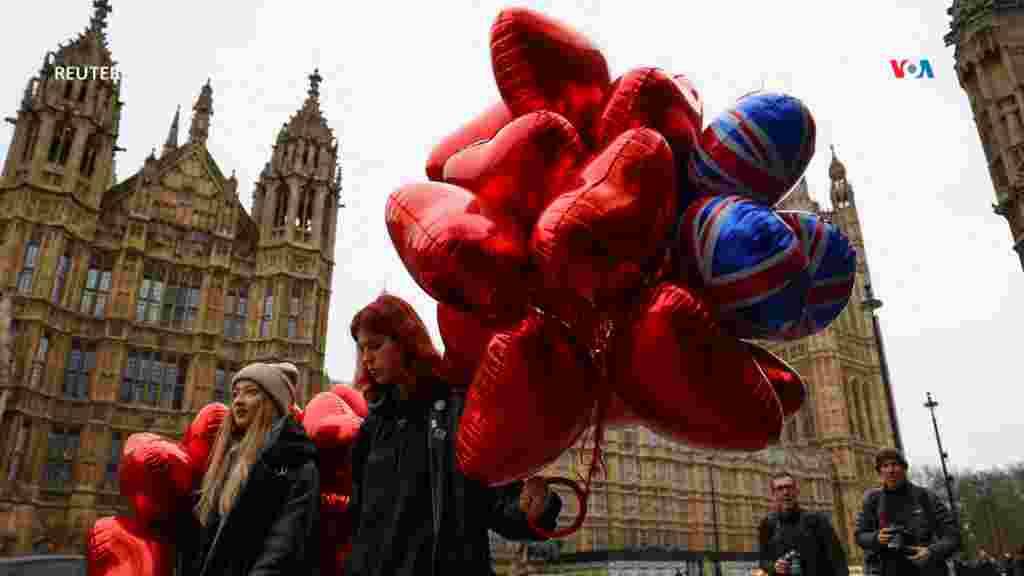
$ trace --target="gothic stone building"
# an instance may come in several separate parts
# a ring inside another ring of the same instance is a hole
[[[97,0],[91,25],[68,44],[45,56],[40,72],[29,80],[13,123],[14,133],[0,177],[0,291],[11,295],[13,363],[0,385],[0,555],[50,551],[83,553],[85,533],[97,517],[121,512],[116,473],[123,443],[130,434],[145,430],[177,438],[199,408],[211,401],[225,399],[232,372],[254,360],[294,362],[301,370],[300,394],[306,398],[323,388],[325,344],[339,201],[338,145],[319,108],[319,74],[310,75],[311,87],[301,109],[282,127],[253,193],[251,216],[240,204],[236,176],[226,176],[207,149],[214,94],[208,81],[196,100],[186,142],[179,144],[177,113],[162,151],[150,155],[136,174],[114,185],[114,160],[123,103],[119,81],[102,77],[62,80],[53,73],[56,66],[114,66],[105,35],[108,0]]]
[[[960,85],[967,94],[988,166],[996,201],[992,206],[995,213],[1007,219],[1013,246],[1024,266],[1024,149],[1024,12],[1024,0],[955,0],[947,12],[952,18],[949,32],[945,37],[945,44],[955,46],[955,67]]]
[[[864,558],[854,539],[854,522],[865,491],[878,483],[872,460],[879,449],[895,446],[896,428],[890,420],[889,397],[884,387],[878,353],[880,348],[864,303],[872,298],[860,222],[844,165],[834,155],[829,169],[831,210],[824,210],[810,197],[806,182],[802,180],[779,209],[812,211],[827,218],[844,232],[858,252],[857,278],[850,303],[834,323],[817,335],[791,343],[761,343],[791,364],[803,377],[809,390],[805,406],[786,423],[781,444],[757,453],[698,450],[666,440],[641,427],[608,431],[606,451],[607,475],[594,481],[587,519],[581,529],[562,543],[561,553],[650,548],[693,551],[714,551],[717,536],[718,549],[729,552],[756,552],[756,525],[771,511],[770,478],[781,469],[793,474],[801,486],[801,503],[807,509],[828,511],[854,566]],[[495,555],[503,573],[522,573],[527,567],[525,546],[495,539]],[[589,456],[580,464],[580,449],[575,446],[544,473],[573,478],[585,469]],[[573,495],[562,493],[566,503],[560,523],[567,526],[575,518],[577,506]]]

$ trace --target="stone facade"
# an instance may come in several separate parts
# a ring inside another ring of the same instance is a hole
[[[956,0],[947,12],[952,18],[949,32],[945,38],[946,45],[955,45],[955,66],[960,85],[967,94],[991,177],[995,195],[993,210],[1007,220],[1014,249],[1018,254],[1024,267],[1024,150],[1024,0]]]
[[[858,252],[857,280],[850,303],[833,324],[817,335],[791,343],[761,343],[792,365],[805,379],[809,395],[804,407],[786,423],[781,444],[757,453],[698,450],[662,438],[642,427],[608,431],[605,452],[608,476],[595,479],[586,522],[581,529],[562,543],[562,553],[651,548],[694,551],[715,551],[715,532],[722,552],[756,552],[756,526],[771,510],[769,483],[772,474],[786,469],[800,482],[802,506],[829,513],[854,566],[864,558],[853,537],[854,522],[865,490],[878,483],[872,460],[879,449],[896,445],[871,319],[862,307],[869,278],[860,223],[845,168],[834,155],[829,171],[832,210],[825,211],[811,197],[803,179],[779,208],[815,212],[829,219],[845,233]],[[505,574],[522,573],[527,565],[523,545],[496,540],[494,548],[499,569]],[[577,445],[543,473],[572,478],[590,462],[590,452]],[[567,504],[559,525],[568,525],[575,517],[577,508],[574,496],[562,492]]]
[[[300,110],[285,123],[254,189],[251,215],[241,206],[235,175],[226,177],[207,149],[214,92],[208,81],[195,103],[186,142],[179,143],[177,113],[160,155],[154,150],[137,173],[115,185],[114,165],[122,104],[120,83],[114,78],[57,79],[54,66],[113,66],[105,35],[107,0],[97,0],[91,25],[84,33],[45,57],[40,73],[29,81],[13,123],[15,132],[0,176],[0,289],[11,312],[12,359],[0,371],[0,500],[0,555],[40,552],[84,553],[84,537],[96,518],[125,511],[117,489],[117,468],[123,442],[130,434],[146,430],[176,438],[202,405],[226,398],[232,373],[250,361],[291,361],[301,369],[300,396],[308,398],[325,387],[324,358],[340,191],[337,142],[320,111],[318,73],[311,75],[308,95]]]

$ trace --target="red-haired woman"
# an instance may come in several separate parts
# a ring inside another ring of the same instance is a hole
[[[179,530],[179,573],[197,576],[241,576],[306,575],[319,573],[318,561],[320,484],[315,446],[292,415],[298,371],[294,365],[254,363],[240,370],[232,379],[232,403],[212,447],[196,506]]]
[[[369,417],[364,421],[353,454],[353,548],[346,569],[348,576],[426,576],[448,574],[492,574],[488,529],[512,540],[540,540],[528,525],[527,514],[542,528],[554,529],[562,502],[539,478],[493,489],[464,477],[457,468],[453,444],[464,402],[464,392],[448,385],[438,375],[440,357],[421,318],[406,301],[386,293],[358,312],[351,322],[351,334],[357,345],[356,388],[362,388],[371,406]]]

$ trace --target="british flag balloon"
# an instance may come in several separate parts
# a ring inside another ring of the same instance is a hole
[[[835,226],[814,213],[797,211],[780,211],[777,215],[795,231],[808,258],[808,273],[811,282],[804,311],[799,321],[778,335],[779,339],[794,340],[820,332],[833,322],[848,304],[855,280],[857,259],[856,252],[845,235]]]
[[[784,94],[757,92],[741,98],[738,102],[715,118],[702,134],[698,148],[691,158],[689,170],[690,181],[700,189],[710,194],[739,195],[751,198],[772,207],[785,197],[804,173],[813,154],[815,145],[815,123],[806,105],[797,98]]]
[[[809,286],[808,259],[796,234],[773,210],[749,199],[737,196],[713,196],[697,199],[682,215],[681,267],[702,285],[705,295],[722,318],[724,326],[737,338],[763,338],[779,334],[799,320],[804,310]]]

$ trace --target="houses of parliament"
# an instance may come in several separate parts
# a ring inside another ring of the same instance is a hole
[[[123,512],[116,474],[125,438],[143,430],[177,438],[203,404],[225,398],[232,373],[250,360],[289,361],[300,367],[304,399],[325,387],[324,357],[341,184],[337,140],[320,109],[320,75],[313,73],[301,108],[283,124],[253,191],[251,215],[241,204],[236,176],[227,176],[206,148],[215,104],[212,81],[200,88],[189,119],[175,113],[163,148],[152,153],[132,176],[115,183],[114,169],[122,104],[121,86],[115,79],[59,80],[51,73],[54,66],[113,66],[106,35],[109,2],[98,0],[86,31],[42,57],[41,70],[27,81],[18,111],[8,119],[14,130],[0,176],[0,337],[0,551],[3,556],[37,553],[83,553],[86,532],[96,518]],[[829,512],[854,563],[861,559],[852,532],[864,491],[876,482],[872,456],[881,448],[894,445],[896,433],[867,302],[873,301],[853,184],[833,151],[828,211],[813,200],[802,180],[783,208],[818,212],[841,228],[858,250],[858,274],[849,306],[827,330],[804,340],[767,346],[801,372],[809,388],[806,404],[786,426],[781,444],[755,454],[700,450],[667,441],[640,427],[609,431],[605,453],[608,474],[596,479],[584,528],[563,542],[563,553],[655,547],[686,550],[754,551],[757,522],[770,511],[769,482],[772,474],[785,469],[798,478],[804,507]],[[548,468],[547,474],[571,477],[580,469],[575,447]],[[496,543],[499,568],[507,569],[517,548]],[[567,498],[563,523],[575,517],[575,502]]]
[[[320,110],[320,75],[314,72],[302,107],[283,124],[253,191],[251,215],[242,206],[235,174],[227,175],[207,149],[215,95],[210,81],[199,89],[185,135],[179,135],[180,117],[176,113],[162,149],[151,154],[133,175],[115,184],[114,169],[123,100],[119,81],[102,76],[61,81],[53,72],[56,67],[114,67],[106,35],[108,0],[95,0],[93,17],[85,31],[42,58],[38,74],[28,79],[16,114],[6,119],[14,128],[0,178],[0,312],[6,310],[3,354],[11,359],[0,370],[0,556],[39,553],[83,553],[86,534],[96,518],[124,511],[118,492],[118,465],[124,441],[132,432],[149,431],[177,438],[203,404],[225,398],[232,373],[249,361],[289,361],[301,368],[300,395],[308,398],[325,387],[324,358],[340,191],[338,143]]]

